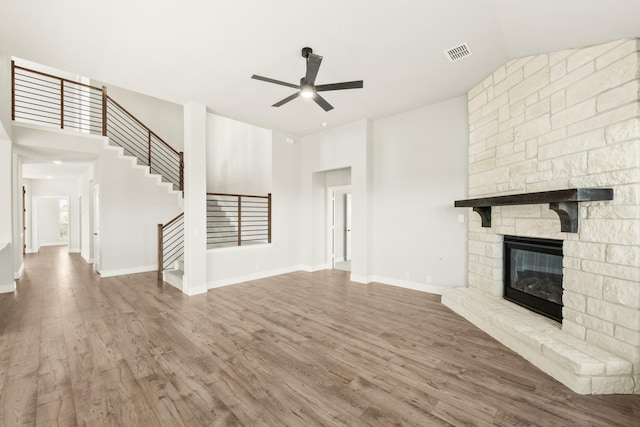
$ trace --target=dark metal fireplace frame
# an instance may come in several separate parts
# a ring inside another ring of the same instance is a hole
[[[562,304],[558,304],[513,288],[507,285],[511,283],[511,272],[510,265],[511,249],[517,249],[562,256],[563,254],[563,240],[541,239],[536,239],[512,236],[504,236],[504,257],[503,261],[504,283],[504,298],[537,313],[545,316],[559,322],[562,322]]]

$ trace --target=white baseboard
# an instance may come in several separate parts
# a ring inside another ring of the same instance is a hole
[[[305,270],[300,266],[293,266],[291,267],[287,267],[265,271],[262,271],[245,275],[213,280],[207,283],[207,288],[210,289],[236,284],[254,280],[257,280],[278,275],[290,273],[296,271]]]
[[[32,249],[34,248],[28,248],[25,250],[25,254],[33,254],[38,252],[39,251]]]
[[[157,265],[151,265],[149,266],[143,266],[127,268],[124,269],[102,270],[99,273],[102,278],[123,275],[140,273],[153,271],[157,271]]]
[[[68,251],[70,253],[80,253],[80,248],[72,248],[70,247]]]
[[[68,242],[44,242],[39,244],[39,247],[48,246],[67,246],[68,244]]]
[[[4,285],[0,285],[0,293],[6,293],[15,292],[16,288],[16,282],[14,281],[13,283]]]
[[[185,293],[185,290],[183,290],[184,293],[189,296],[193,296],[203,294],[205,294],[208,290],[206,286],[203,286],[195,288],[191,289],[188,289]]]
[[[18,280],[24,271],[24,263],[22,263],[19,268],[17,272],[15,272],[14,277],[15,280]]]
[[[321,264],[313,266],[300,266],[299,269],[308,272],[314,272],[322,270],[331,269],[331,264],[329,263],[325,263],[327,264]]]
[[[91,258],[87,256],[86,255],[81,253],[81,257],[89,264],[93,263],[94,262],[93,258]]]
[[[372,281],[370,277],[352,274],[350,276],[350,281],[358,283],[367,284],[371,282]]]
[[[414,282],[405,280],[373,275],[375,276],[370,276],[370,282],[375,282],[393,286],[415,290],[429,293],[437,295],[442,295],[443,290],[449,289],[449,287],[445,287],[422,283],[418,282]],[[352,277],[352,281],[356,281]]]

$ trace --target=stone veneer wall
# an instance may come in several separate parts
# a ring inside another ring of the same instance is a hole
[[[561,233],[559,217],[545,205],[493,207],[491,228],[482,228],[478,214],[471,214],[469,229],[469,286],[491,296],[502,297],[502,235],[529,236],[564,240],[564,302],[562,330],[633,363],[636,393],[640,384],[640,56],[640,40],[623,40],[585,48],[565,50],[513,60],[501,67],[468,93],[470,136],[469,159],[469,198],[581,187],[614,187],[614,201],[580,204],[580,233]]]

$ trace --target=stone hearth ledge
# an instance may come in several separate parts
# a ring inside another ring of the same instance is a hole
[[[472,288],[451,288],[442,292],[442,303],[539,368],[579,394],[598,394],[633,393],[635,384],[632,373],[632,363],[562,331],[560,325],[555,322],[501,298],[488,296]]]

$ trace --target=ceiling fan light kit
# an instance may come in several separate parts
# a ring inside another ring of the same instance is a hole
[[[279,107],[291,101],[299,96],[314,100],[326,113],[334,107],[324,99],[318,92],[325,91],[352,89],[363,88],[363,80],[319,85],[314,85],[323,57],[315,54],[309,46],[302,49],[302,57],[306,59],[306,75],[300,79],[300,85],[293,84],[253,74],[251,79],[254,79],[297,89],[297,92],[279,101],[272,105],[274,107]]]

